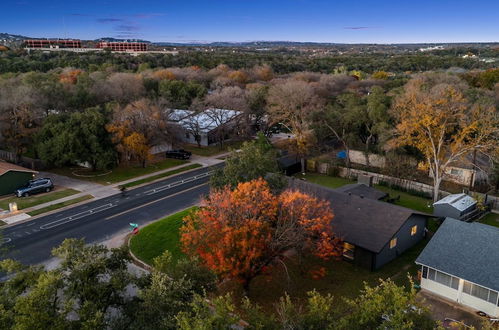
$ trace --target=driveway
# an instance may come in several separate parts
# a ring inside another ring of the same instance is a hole
[[[442,322],[447,318],[448,318],[460,321],[469,326],[474,326],[477,330],[482,328],[481,324],[485,318],[483,318],[474,313],[474,311],[456,303],[436,295],[424,290],[423,290],[418,293],[417,298],[419,300],[424,300],[423,304],[429,308],[434,320],[438,320]]]
[[[38,178],[50,178],[55,186],[61,186],[81,191],[81,192],[94,191],[105,186],[99,184],[72,178],[56,174],[47,172],[40,172],[37,175]]]

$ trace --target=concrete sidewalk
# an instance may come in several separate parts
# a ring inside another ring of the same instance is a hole
[[[209,157],[205,157],[196,155],[192,156],[189,163],[176,166],[137,177],[132,178],[127,180],[109,185],[103,185],[91,182],[76,179],[47,172],[40,172],[39,176],[51,178],[56,185],[81,191],[79,193],[38,205],[21,210],[24,212],[19,212],[9,217],[5,217],[0,220],[8,224],[11,224],[31,217],[26,213],[71,200],[87,195],[91,195],[96,199],[90,199],[85,202],[103,198],[116,194],[120,191],[118,186],[144,179],[175,170],[197,163],[204,167],[211,166],[225,161],[217,158],[226,157],[230,153],[224,153]],[[174,173],[171,177],[178,175]],[[182,174],[186,172],[181,172],[177,174]],[[153,180],[147,184],[154,182]]]

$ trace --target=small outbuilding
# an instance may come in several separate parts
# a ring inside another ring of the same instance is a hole
[[[4,161],[0,161],[0,195],[13,194],[15,190],[27,184],[29,180],[33,179],[35,174],[39,172],[29,169],[13,164]]]
[[[460,220],[465,220],[469,214],[475,211],[477,207],[477,201],[473,198],[466,194],[463,193],[459,194],[453,194],[449,195],[433,204],[434,208],[434,215],[441,218],[449,217]]]
[[[450,218],[446,218],[443,223],[419,256],[415,262],[421,267],[421,288],[448,299],[495,317],[499,317],[499,228],[475,222],[469,223]]]

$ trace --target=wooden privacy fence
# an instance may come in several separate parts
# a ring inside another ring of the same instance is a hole
[[[39,159],[30,158],[30,157],[21,156],[18,160],[15,154],[15,153],[3,150],[0,150],[0,160],[4,160],[11,163],[17,164],[21,166],[35,170],[43,170],[45,167],[44,163]]]
[[[308,162],[307,169],[311,172],[317,172],[323,174],[332,175],[355,180],[360,175],[367,175],[373,177],[373,184],[383,184],[395,186],[407,191],[417,191],[433,196],[433,187],[434,186],[419,182],[390,176],[378,173],[355,169],[338,166],[327,163],[313,162],[315,163]],[[472,192],[472,194],[485,198],[486,196],[486,203],[490,205],[492,210],[499,211],[499,197],[476,192]],[[443,197],[448,195],[451,193],[441,190],[440,193]]]

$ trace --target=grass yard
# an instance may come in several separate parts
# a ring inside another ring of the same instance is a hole
[[[150,182],[166,177],[183,172],[189,170],[197,168],[202,167],[202,165],[196,163],[194,164],[188,165],[180,168],[156,175],[143,179],[131,182],[124,185],[127,188],[133,187],[142,184]]]
[[[187,163],[185,160],[171,159],[165,159],[148,163],[145,168],[139,165],[134,165],[126,167],[119,167],[112,170],[108,175],[107,172],[96,173],[84,168],[76,169],[78,173],[89,176],[80,176],[72,174],[76,168],[66,168],[52,169],[51,172],[62,175],[81,180],[89,181],[105,185],[123,181],[169,168]],[[103,173],[104,175],[94,175]]]
[[[498,227],[499,227],[499,214],[495,213],[489,213],[479,220],[480,223],[482,223],[493,226]]]
[[[260,305],[266,310],[274,310],[276,301],[287,293],[294,299],[301,301],[305,300],[309,291],[315,290],[323,294],[331,293],[335,298],[334,302],[335,308],[340,308],[343,304],[343,298],[355,298],[363,288],[365,282],[372,286],[378,283],[378,279],[392,278],[398,285],[409,285],[407,275],[416,276],[418,268],[414,261],[426,245],[428,241],[424,240],[391,262],[383,266],[380,270],[373,272],[356,266],[348,262],[340,260],[324,261],[313,257],[303,258],[301,266],[293,259],[286,262],[288,272],[290,276],[288,281],[283,265],[277,265],[271,270],[269,275],[261,275],[254,279],[250,284],[249,298]],[[233,292],[237,302],[242,298],[243,292],[240,283],[229,282],[221,289],[222,293]],[[311,272],[322,267],[326,270],[325,277],[313,279]]]
[[[408,193],[384,186],[376,185],[375,188],[382,191],[386,192],[390,195],[391,199],[400,195],[400,199],[395,204],[409,208],[420,212],[431,213],[433,212],[432,201],[423,197],[412,195]],[[315,173],[308,173],[304,176],[296,173],[295,178],[304,178],[308,181],[331,188],[336,188],[356,182],[345,178],[329,176]]]
[[[132,237],[130,244],[130,248],[134,255],[146,263],[151,265],[154,258],[160,255],[166,250],[170,251],[174,261],[178,260],[184,256],[180,247],[180,236],[179,229],[182,224],[182,219],[198,207],[192,207],[169,216],[140,229],[140,231],[138,235]]]
[[[208,157],[227,152],[231,149],[237,149],[241,146],[244,141],[231,141],[224,143],[223,148],[218,145],[213,145],[205,147],[199,147],[195,145],[188,144],[183,146],[184,149],[191,152],[195,155],[203,156]]]
[[[47,193],[43,193],[35,195],[28,197],[23,197],[19,198],[14,196],[6,198],[0,200],[0,208],[5,210],[9,210],[9,203],[16,202],[19,210],[28,208],[37,205],[41,204],[55,200],[72,195],[79,193],[79,190],[69,189],[65,189],[63,190],[58,190]]]
[[[77,198],[73,199],[63,202],[55,204],[36,210],[27,213],[28,215],[33,216],[48,212],[54,210],[61,208],[87,200],[91,199],[94,197],[91,195],[85,195]]]
[[[307,173],[303,175],[299,173],[295,175],[295,178],[305,178],[307,181],[331,188],[338,188],[345,185],[354,183],[356,182],[345,178],[329,176],[320,174],[312,173]]]
[[[395,204],[412,209],[418,211],[427,213],[432,214],[433,210],[432,201],[433,200],[417,196],[398,190],[384,186],[379,185],[375,185],[375,188],[388,193],[392,199],[393,198],[399,196],[400,196],[399,201],[395,202]]]

